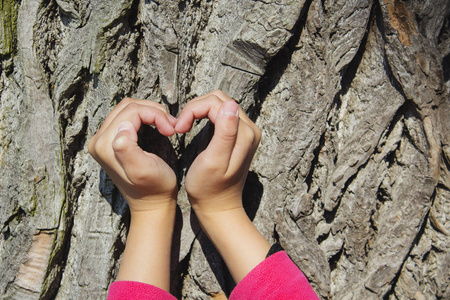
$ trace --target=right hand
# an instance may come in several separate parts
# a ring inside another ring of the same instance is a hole
[[[242,201],[242,191],[252,159],[260,141],[261,133],[258,127],[248,118],[235,101],[219,90],[191,100],[183,109],[179,117],[175,130],[179,133],[185,133],[191,129],[194,119],[201,119],[207,117],[215,126],[214,136],[206,149],[198,155],[190,167],[186,176],[185,185],[192,208],[197,214],[226,211],[243,208]]]

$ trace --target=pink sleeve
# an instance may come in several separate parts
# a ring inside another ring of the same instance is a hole
[[[168,300],[177,300],[171,294],[155,286],[148,284],[139,282],[129,281],[116,281],[111,284],[109,288],[108,295],[108,300]]]
[[[251,299],[319,299],[304,275],[291,260],[285,251],[280,251],[268,257],[251,271],[235,288],[230,295],[230,300]]]

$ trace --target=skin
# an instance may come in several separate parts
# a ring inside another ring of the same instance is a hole
[[[160,133],[166,136],[173,135],[176,119],[170,116],[163,106],[153,102],[128,98],[121,101],[108,116],[99,130],[89,143],[88,150],[110,176],[128,203],[131,215],[130,229],[117,280],[138,281],[151,284],[167,291],[170,289],[170,253],[175,216],[177,188],[176,176],[171,168],[161,159],[157,156],[143,151],[137,144],[137,132],[142,124],[155,124]]]
[[[162,135],[169,136],[178,133],[187,133],[196,119],[208,118],[215,126],[214,135],[209,145],[193,162],[186,176],[185,185],[189,200],[202,228],[214,244],[226,263],[236,283],[243,279],[254,267],[264,260],[270,245],[252,224],[245,212],[242,203],[242,191],[251,162],[260,140],[261,134],[259,129],[245,114],[234,101],[221,91],[215,91],[192,100],[183,108],[178,120],[171,116],[162,105],[148,101],[127,98],[121,101],[108,116],[96,135],[92,138],[88,146],[89,151],[110,176],[129,204],[131,215],[131,224],[126,246],[117,280],[138,281],[154,285],[167,291],[170,289],[170,254],[176,207],[177,184],[174,172],[164,161],[155,155],[144,151],[137,145],[137,132],[142,124],[154,125]]]
[[[244,211],[242,200],[242,191],[252,159],[260,141],[261,133],[257,126],[250,120],[234,101],[221,91],[215,91],[191,101],[184,107],[178,119],[175,130],[180,133],[187,132],[192,125],[194,119],[201,119],[207,117],[215,124],[215,130],[213,138],[207,148],[195,159],[186,176],[185,185],[189,200],[202,228],[211,240],[227,265],[236,283],[240,282],[254,267],[264,260],[271,246],[254,226]],[[223,113],[224,108],[231,110],[227,114]]]

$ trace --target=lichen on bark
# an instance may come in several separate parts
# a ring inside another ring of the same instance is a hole
[[[17,41],[17,17],[18,13],[19,1],[15,0],[2,0],[0,3],[0,56],[6,56],[12,54],[15,50],[16,45]]]

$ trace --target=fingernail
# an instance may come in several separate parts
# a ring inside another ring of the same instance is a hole
[[[227,101],[222,104],[222,108],[221,109],[223,114],[229,116],[236,116],[236,118],[239,114],[239,112],[238,105],[233,101]]]
[[[134,129],[134,125],[130,122],[128,121],[124,121],[118,124],[116,131],[114,135],[115,138],[119,132],[122,131],[126,130],[130,130]]]

